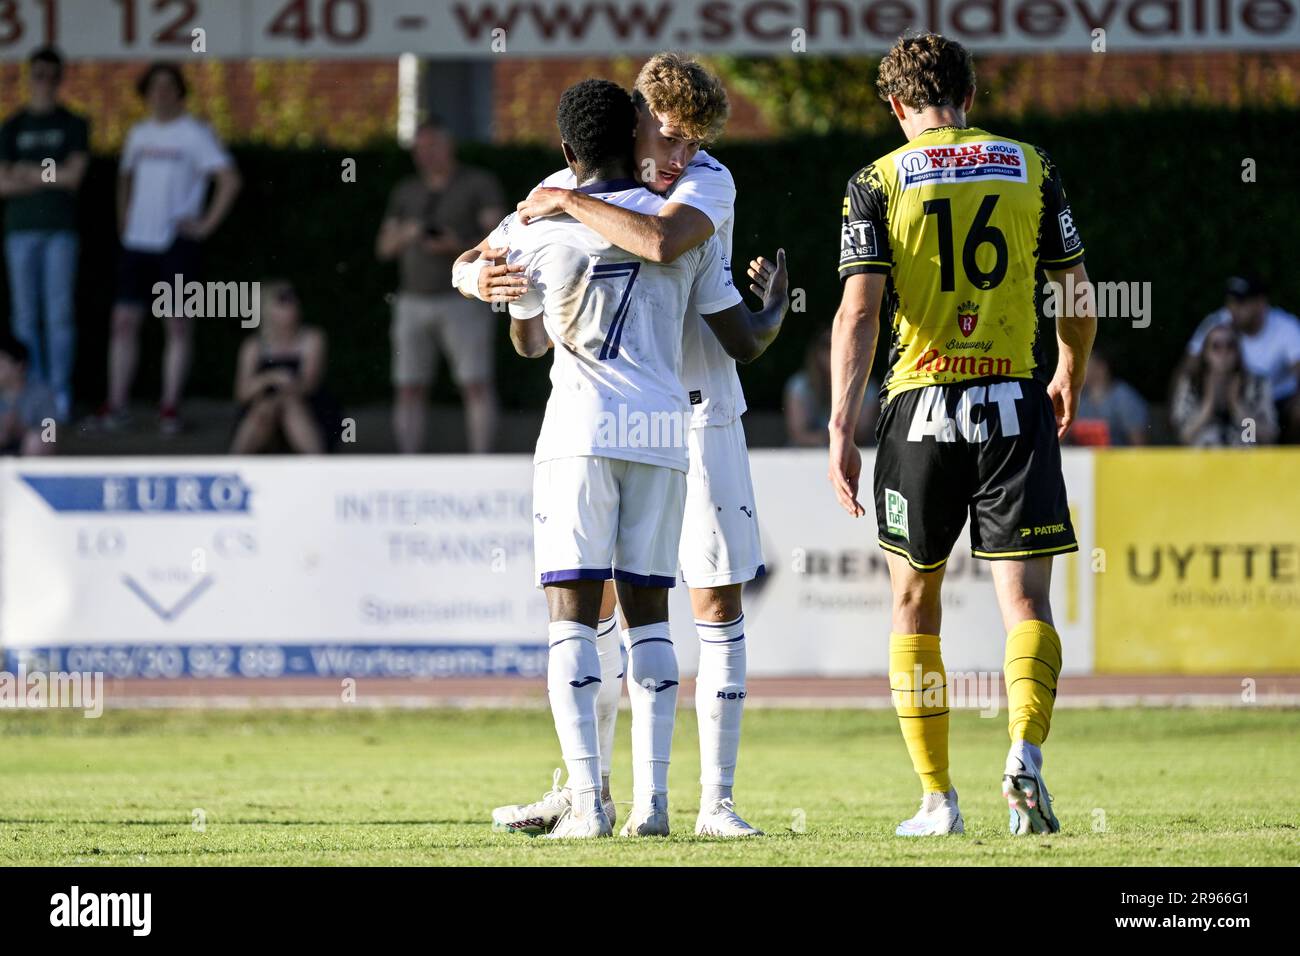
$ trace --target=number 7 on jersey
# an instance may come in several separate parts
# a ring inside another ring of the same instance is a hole
[[[603,279],[614,279],[626,277],[628,280],[601,348],[598,357],[601,362],[618,358],[621,339],[630,300],[631,291],[640,269],[640,262],[622,262],[594,265],[589,278],[593,281]]]

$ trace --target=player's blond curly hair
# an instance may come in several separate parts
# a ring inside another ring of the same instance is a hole
[[[724,131],[730,109],[726,92],[720,80],[697,62],[675,53],[665,52],[651,57],[641,68],[634,86],[634,96],[639,106],[643,101],[654,114],[666,117],[690,138],[709,144]]]
[[[938,34],[928,33],[899,39],[881,61],[876,87],[882,101],[894,95],[908,107],[919,110],[931,107],[946,106],[961,107],[968,93],[975,87],[976,77],[973,61],[968,51],[958,42]]]

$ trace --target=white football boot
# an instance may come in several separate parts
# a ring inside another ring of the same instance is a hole
[[[924,796],[918,811],[911,819],[901,822],[896,829],[896,835],[910,837],[956,834],[964,834],[964,821],[959,808],[956,789],[950,789],[945,792],[927,792]]]
[[[552,789],[534,803],[498,807],[492,812],[493,830],[535,836],[546,833],[553,829],[560,817],[570,809],[571,797],[568,790],[558,787],[562,771],[559,767],[554,771]]]
[[[619,834],[624,837],[669,836],[669,826],[666,794],[653,794],[648,806],[639,807],[634,803],[633,809]]]
[[[1040,769],[1034,765],[1033,761],[1013,752],[1008,758],[1003,778],[1002,791],[1009,808],[1009,830],[1012,836],[1055,833],[1060,831],[1060,825],[1052,809],[1051,797],[1043,781]]]
[[[699,836],[722,837],[752,837],[764,835],[762,831],[754,827],[741,818],[734,810],[734,802],[730,799],[722,799],[701,807],[695,826],[695,834]]]
[[[571,794],[568,788],[558,787],[562,771],[558,768],[554,771],[552,789],[538,801],[530,804],[502,806],[493,810],[492,817],[494,830],[536,836],[550,832],[555,826],[559,819],[571,806]],[[602,793],[602,804],[612,829],[616,819],[616,809],[612,797],[607,793]]]
[[[613,836],[613,827],[602,806],[598,805],[593,813],[579,816],[571,807],[565,810],[551,831],[546,835],[546,839],[576,839],[609,837]]]

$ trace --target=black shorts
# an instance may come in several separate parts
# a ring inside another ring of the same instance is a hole
[[[914,569],[934,572],[945,564],[970,514],[972,555],[985,559],[1024,559],[1078,550],[1069,512],[1054,413],[1044,385],[1033,379],[988,379],[952,385],[922,387],[898,393],[884,408],[877,427],[878,447],[875,460],[874,489],[880,547],[906,557]]]
[[[162,282],[173,288],[178,274],[183,288],[189,281],[200,281],[201,256],[199,242],[178,236],[169,248],[158,253],[123,248],[119,259],[115,302],[142,306],[148,310],[155,297],[154,288],[157,283]]]

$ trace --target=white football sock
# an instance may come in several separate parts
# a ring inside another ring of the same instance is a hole
[[[667,794],[669,764],[678,690],[679,674],[674,648],[669,635],[669,626],[667,621],[629,629],[622,633],[628,652],[627,684],[632,713],[633,798],[638,807],[647,807],[655,794]]]
[[[596,701],[596,711],[600,752],[600,763],[603,787],[606,791],[611,770],[617,718],[626,659],[626,652],[619,635],[615,617],[611,616],[598,622],[595,645],[599,656],[602,683]]]
[[[696,620],[700,643],[700,653],[696,687],[696,707],[699,729],[701,769],[701,804],[707,806],[719,800],[732,798],[746,688],[746,647],[743,615],[725,625]]]
[[[596,719],[596,700],[600,687],[600,662],[595,643],[596,634],[593,628],[574,622],[552,622],[548,631],[548,696],[568,775],[574,809],[579,814],[593,812],[598,803],[600,791],[600,753]]]

